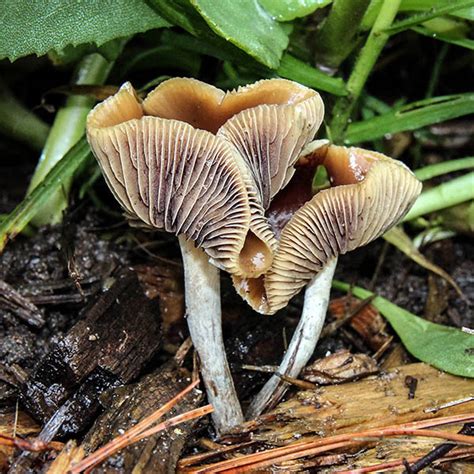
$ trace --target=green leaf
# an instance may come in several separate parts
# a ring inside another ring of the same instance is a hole
[[[259,0],[259,2],[273,17],[279,21],[288,21],[309,15],[317,9],[324,7],[331,3],[333,0]]]
[[[377,139],[389,134],[410,130],[415,130],[419,128],[462,116],[474,113],[474,93],[468,93],[449,96],[438,97],[424,101],[416,102],[405,106],[399,110],[395,111],[363,121],[353,123],[348,126],[345,138],[345,144],[351,144],[358,143]]]
[[[392,303],[383,297],[378,296],[371,302],[389,322],[409,352],[418,359],[446,372],[460,376],[474,378],[474,335],[468,333],[455,328],[436,324],[423,319]],[[374,294],[360,287],[352,287],[346,283],[334,280],[333,287],[343,291],[350,291],[357,297],[363,299],[370,297]]]
[[[294,57],[289,54],[285,53],[282,58],[279,68],[277,70],[277,74],[282,77],[290,79],[312,88],[325,91],[338,96],[343,96],[348,94],[343,80],[339,78],[332,77],[313,67]]]
[[[12,61],[20,57],[31,54],[42,55],[52,50],[60,51],[70,45],[76,46],[85,43],[94,43],[99,46],[113,39],[124,37],[155,28],[168,26],[167,22],[161,17],[142,0],[114,0],[114,2],[103,2],[72,0],[3,0],[2,5],[2,27],[0,31],[0,59],[7,57]]]
[[[276,21],[258,4],[257,0],[220,0],[217,7],[215,0],[190,0],[192,4],[214,32],[246,52],[258,61],[272,69],[276,69],[279,65],[281,56],[288,44],[288,36],[283,26]]]
[[[85,137],[83,137],[73,146],[59,162],[58,161],[45,177],[23,201],[0,223],[0,253],[3,249],[9,240],[13,238],[25,228],[37,213],[44,205],[61,187],[63,182],[68,181],[85,161],[92,157],[89,145]]]
[[[147,3],[160,15],[173,25],[179,26],[192,35],[199,37],[208,36],[210,32],[206,23],[203,19],[194,9],[191,5],[189,0],[147,0]]]

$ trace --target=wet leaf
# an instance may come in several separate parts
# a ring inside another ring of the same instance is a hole
[[[192,4],[214,32],[246,52],[260,62],[273,69],[278,67],[283,52],[288,44],[288,36],[283,26],[276,21],[254,0],[241,0],[237,2],[233,0],[221,0],[217,9],[215,1],[211,0],[191,0]]]
[[[390,323],[408,351],[416,358],[446,372],[456,375],[474,378],[474,335],[455,328],[429,322],[392,303],[383,297],[378,296],[371,302]],[[332,287],[344,291],[352,291],[353,295],[363,299],[374,294],[369,291],[359,287],[352,287],[348,284],[334,279]]]
[[[317,9],[321,8],[330,4],[332,0],[259,0],[259,3],[275,18],[279,21],[288,21],[309,15]]]
[[[0,33],[0,59],[7,57],[12,61],[20,57],[31,54],[42,55],[52,50],[60,51],[70,45],[74,46],[86,43],[94,43],[99,46],[115,38],[121,38],[155,28],[168,26],[167,22],[147,5],[143,0],[116,0],[112,2],[86,2],[75,0],[65,2],[61,0],[4,0],[2,4],[2,27]]]

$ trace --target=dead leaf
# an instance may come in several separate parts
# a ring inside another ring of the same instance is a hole
[[[352,354],[347,350],[342,350],[322,359],[317,360],[303,370],[301,377],[305,380],[323,385],[333,384],[346,382],[358,379],[365,376],[377,373],[379,369],[375,360],[366,354]]]

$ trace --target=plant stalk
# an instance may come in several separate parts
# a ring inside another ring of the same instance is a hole
[[[253,419],[266,410],[274,407],[285,393],[288,387],[288,383],[282,380],[281,375],[297,378],[313,354],[324,324],[330,295],[331,286],[337,262],[337,256],[328,262],[322,271],[317,274],[308,285],[306,289],[303,309],[301,317],[286,353],[277,373],[270,378],[254,399],[249,407],[246,415],[247,419]]]
[[[316,61],[319,65],[332,70],[336,70],[352,51],[355,45],[355,38],[359,30],[360,23],[366,11],[369,4],[369,0],[334,0],[330,11],[327,18],[315,39],[315,49]]]
[[[49,131],[49,126],[38,117],[21,104],[13,95],[5,83],[0,80],[0,107],[1,111],[0,118],[0,133],[24,143],[35,150],[41,150],[45,144]]]
[[[65,104],[57,113],[52,127],[29,187],[28,193],[31,193],[53,167],[77,142],[84,133],[86,118],[94,103],[94,99],[87,96],[72,96],[67,99]],[[99,54],[95,53],[83,57],[76,70],[74,84],[83,85],[103,84],[109,74],[112,64]],[[67,179],[62,182],[62,188],[55,192],[33,218],[32,223],[38,226],[59,223],[62,218],[62,211],[66,208],[71,184],[71,180]]]
[[[437,211],[454,206],[463,202],[474,199],[474,172],[470,172],[458,178],[453,179],[437,186],[422,192],[411,209],[403,220],[405,222],[429,213]]]
[[[18,234],[23,231],[37,213],[37,210],[46,204],[49,199],[60,187],[62,182],[66,179],[72,179],[73,174],[92,157],[89,145],[85,137],[83,137],[69,151],[64,158],[56,164],[46,176],[44,180],[28,195],[23,200],[17,207],[0,222],[0,252],[1,254],[6,244]]]
[[[445,161],[438,163],[430,165],[414,170],[414,173],[417,178],[422,181],[428,180],[441,175],[457,171],[474,168],[474,155],[473,157],[469,157]]]
[[[243,422],[243,415],[233,382],[231,373],[227,362],[222,332],[220,288],[219,270],[208,262],[208,258],[202,250],[196,248],[192,242],[187,240],[183,235],[179,239],[184,265],[185,287],[185,294],[187,321],[192,341],[200,359],[200,367],[208,398],[214,409],[212,416],[217,431],[222,434]]]
[[[380,10],[366,42],[360,52],[346,86],[350,95],[338,98],[333,109],[330,125],[331,140],[337,144],[342,143],[345,129],[348,123],[354,107],[375,64],[389,37],[384,31],[391,25],[398,11],[401,0],[391,0],[382,2]]]

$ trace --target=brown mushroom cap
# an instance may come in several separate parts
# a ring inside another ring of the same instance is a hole
[[[223,139],[205,130],[197,130],[185,122],[144,115],[146,111],[138,99],[131,85],[126,83],[119,92],[94,108],[88,117],[87,126],[88,139],[101,167],[110,189],[130,217],[138,220],[150,227],[185,236],[192,240],[208,254],[216,265],[232,273],[251,276],[257,276],[266,270],[271,263],[271,250],[267,244],[249,232],[251,212],[247,187],[242,171],[245,167],[240,156],[234,147]]]
[[[373,241],[401,219],[411,207],[421,190],[421,184],[403,163],[389,158],[381,154],[357,148],[330,146],[320,149],[316,155],[304,158],[317,163],[324,164],[335,187],[321,191],[296,212],[283,229],[272,266],[265,275],[257,279],[234,277],[234,283],[238,292],[257,311],[267,314],[272,314],[282,307],[326,265],[329,260]]]

